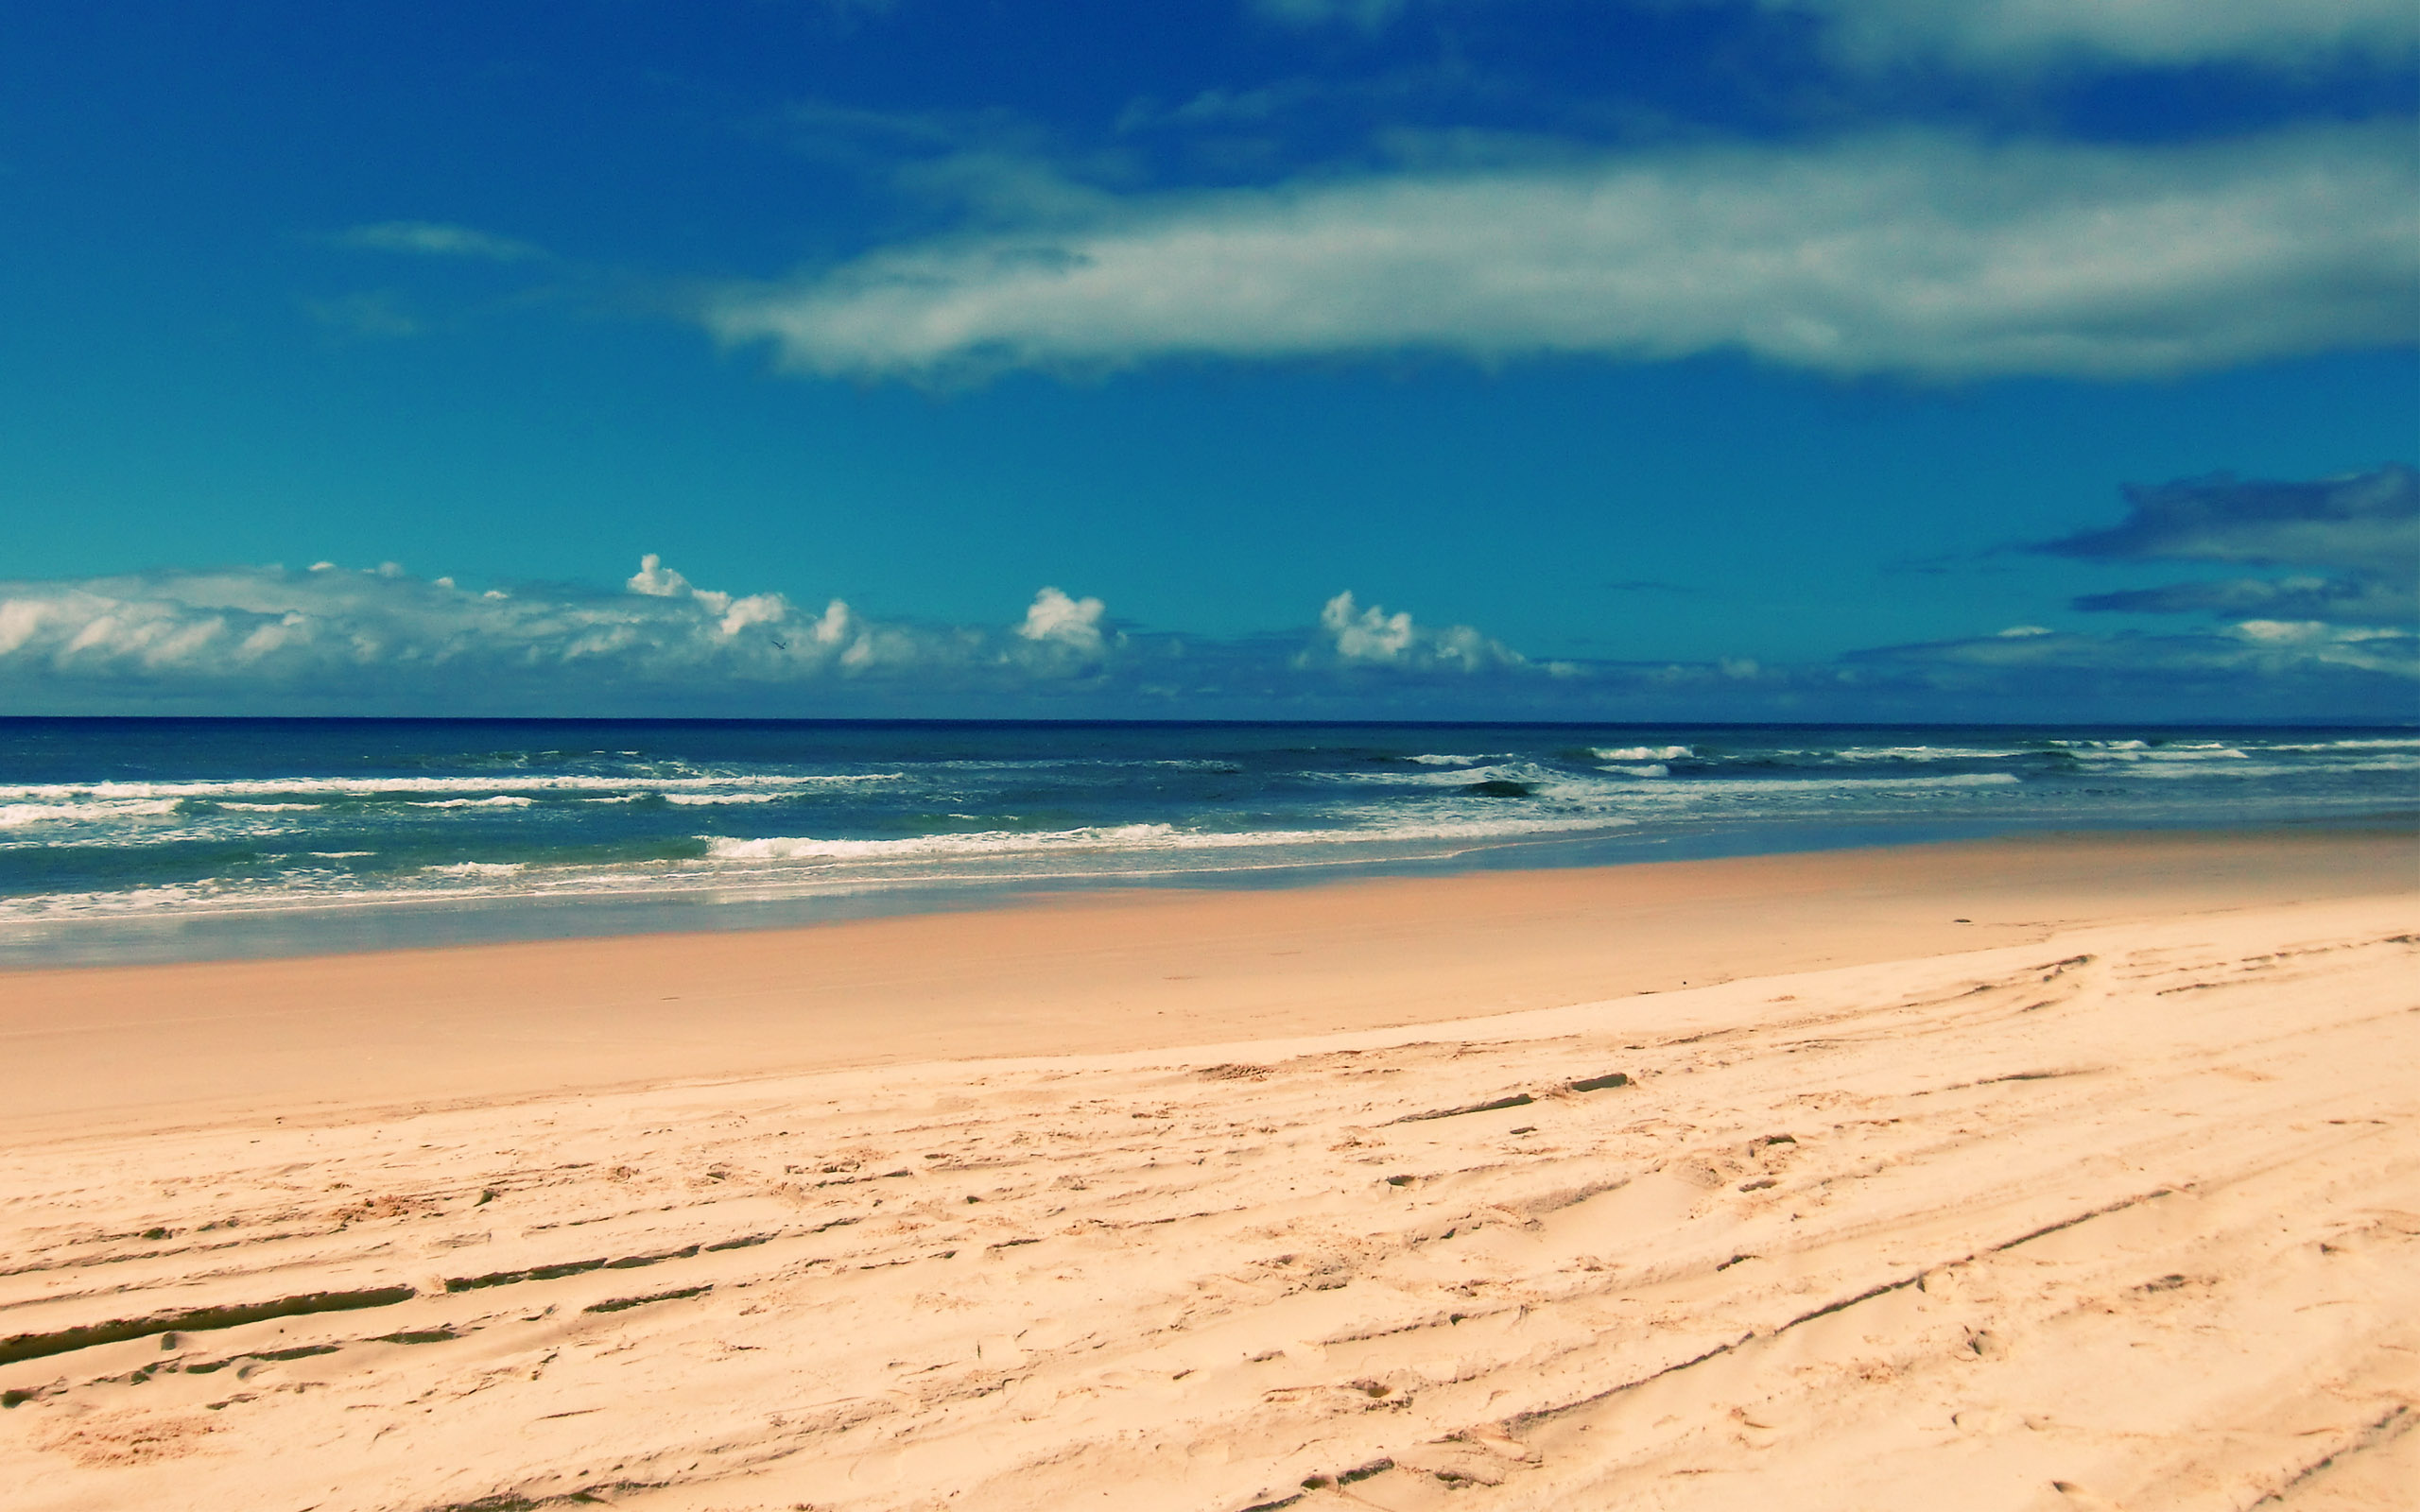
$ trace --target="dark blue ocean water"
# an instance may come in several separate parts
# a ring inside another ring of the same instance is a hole
[[[1977,835],[2012,830],[2340,821],[2408,823],[2420,808],[2420,731],[2388,730],[913,723],[0,719],[0,962],[157,958],[630,929],[722,927],[962,904],[1011,890],[1164,883],[1245,885],[1456,867],[1567,865]]]

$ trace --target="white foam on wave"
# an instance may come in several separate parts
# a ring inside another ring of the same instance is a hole
[[[1182,833],[1166,823],[1141,823],[1045,832],[984,831],[884,839],[833,839],[799,836],[747,838],[704,836],[711,860],[835,860],[1082,849],[1132,849],[1181,840]]]
[[[2128,780],[2147,779],[2167,782],[2187,782],[2223,779],[2238,781],[2268,777],[2291,776],[2307,769],[2290,765],[2247,761],[2243,765],[2185,762],[2132,764],[2092,774],[2104,779],[2121,776]],[[2341,771],[2346,767],[2339,766],[2331,769]]]
[[[1541,835],[1629,829],[1636,821],[1608,809],[1497,799],[1459,799],[1413,815],[1381,804],[1331,812],[1331,818],[1360,822],[1312,829],[1238,831],[1189,830],[1156,822],[1032,832],[982,831],[880,839],[841,839],[808,836],[739,837],[700,835],[713,862],[892,862],[946,857],[963,859],[1080,852],[1130,854],[1254,850],[1283,851],[1302,859],[1322,848],[1480,844]]]
[[[954,758],[919,764],[920,772],[960,772],[1009,771],[1038,777],[1065,776],[1080,781],[1097,772],[1108,770],[1184,769],[1226,772],[1237,769],[1237,760],[1224,757],[1185,757],[1031,756],[1016,758]]]
[[[1135,824],[1058,832],[966,833],[871,842],[781,836],[755,841],[709,838],[718,856],[693,861],[666,860],[598,867],[530,867],[484,861],[432,865],[406,873],[360,876],[334,868],[285,871],[274,885],[234,880],[97,892],[0,897],[0,925],[175,912],[197,917],[483,900],[667,895],[743,889],[750,896],[1046,877],[1113,879],[1162,872],[1224,872],[1333,864],[1369,855],[1363,847],[1340,855],[1338,841],[1393,842],[1409,853],[1437,856],[1474,845],[1559,832],[1623,829],[1630,821],[1599,816],[1381,824],[1363,830],[1185,833],[1164,824]]]
[[[1916,746],[1844,747],[1829,754],[1841,761],[1905,761],[1987,760],[2007,759],[2031,754],[2025,750],[1990,747]],[[1820,756],[1827,753],[1815,751],[1790,753]]]
[[[0,800],[65,801],[265,798],[278,800],[311,795],[372,799],[512,790],[521,793],[599,793],[710,791],[723,789],[811,789],[825,785],[900,781],[905,771],[847,773],[742,773],[657,778],[580,774],[362,778],[308,777],[157,782],[100,782],[85,783],[0,783]]]
[[[1696,805],[1775,798],[1784,795],[1817,795],[1839,801],[1881,799],[1943,790],[2019,786],[2023,781],[2012,772],[1986,772],[1901,777],[1730,778],[1726,779],[1683,778],[1658,783],[1627,784],[1616,790],[1631,805],[1651,802],[1661,812]]]
[[[2110,762],[2135,766],[2248,760],[2248,754],[2239,748],[2214,744],[2153,747],[2138,743],[2125,743],[2104,750],[2079,749],[2071,753],[2079,760]]]
[[[1573,774],[1559,772],[1532,763],[1508,760],[1493,765],[1411,771],[1399,768],[1302,773],[1305,780],[1343,783],[1457,789],[1483,782],[1515,782],[1533,786],[1573,782]]]
[[[2032,821],[2118,792],[2142,814],[2187,816],[2264,789],[2220,780],[2420,770],[2420,740],[2395,732],[2329,738],[2281,730],[2281,738],[2026,741],[2027,750],[1923,742],[1793,750],[1731,745],[1699,759],[1692,746],[1603,747],[1592,765],[1567,746],[1528,756],[1430,752],[1384,764],[1316,751],[1278,763],[1288,782],[1323,785],[1270,799],[1266,816],[1173,787],[1152,806],[1077,804],[1059,830],[1011,830],[1010,794],[1025,781],[1078,786],[1127,780],[1108,767],[1235,767],[1229,760],[1080,760],[917,764],[908,772],[702,771],[691,765],[641,766],[651,776],[536,775],[488,768],[477,775],[0,786],[0,850],[285,836],[259,849],[293,852],[291,870],[244,869],[189,884],[0,899],[0,920],[137,911],[176,913],[699,892],[754,898],[947,884],[1201,875],[1443,858],[1486,848],[1693,827],[1847,822],[1963,814]],[[510,828],[542,819],[619,833],[624,811],[585,808],[649,799],[705,810],[687,828],[878,830],[885,799],[920,789],[942,766],[1016,773],[1010,784],[958,782],[928,807],[966,809],[959,833],[879,838],[701,835],[679,856],[587,862],[566,849],[526,863],[492,860],[357,868],[334,865],[383,852],[303,847],[379,843],[373,825],[443,831],[477,813],[545,805]],[[2063,781],[2018,785],[2023,757],[2056,747],[2077,758]],[[2340,806],[2395,781],[2345,779],[2309,800]],[[856,790],[875,802],[844,804],[833,785],[897,781],[914,774],[918,788]],[[1522,784],[1529,796],[1467,791],[1489,781]],[[417,821],[399,813],[409,802],[434,811]],[[1937,764],[1963,761],[1987,768],[1945,771]],[[761,806],[821,791],[789,808]],[[1302,826],[1226,831],[1219,824]]]
[[[2324,743],[2269,745],[2261,747],[2265,751],[2307,753],[2323,753],[2334,751],[2356,751],[2420,749],[2420,738],[2380,738],[2346,739]]]
[[[54,802],[20,802],[0,804],[0,829],[47,823],[88,823],[132,817],[164,816],[175,813],[181,800],[176,799],[114,799]]]

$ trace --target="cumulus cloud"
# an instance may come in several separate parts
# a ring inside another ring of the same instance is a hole
[[[1020,626],[989,627],[868,621],[840,600],[805,611],[779,593],[739,594],[700,588],[649,554],[617,594],[569,588],[470,591],[446,578],[420,580],[391,564],[359,573],[322,563],[302,573],[268,567],[164,573],[72,582],[0,582],[0,686],[246,700],[270,695],[359,700],[435,698],[545,704],[655,693],[684,696],[888,681],[931,688],[1018,689],[1080,677],[1103,647],[1100,601],[1045,589]]]
[[[2310,481],[2241,480],[2225,473],[2124,489],[2129,514],[2118,525],[2042,543],[2039,550],[2072,558],[2115,561],[2186,561],[2336,569],[2333,576],[2302,573],[2281,577],[2191,581],[2086,595],[2074,601],[2077,609],[2095,611],[2179,612],[2358,624],[2407,623],[2420,618],[2420,472],[2399,463],[2368,472]]]
[[[2171,719],[2410,717],[2420,711],[2420,638],[2408,627],[2354,625],[2278,610],[2187,634],[2091,636],[2021,626],[1996,635],[1860,651],[1833,662],[1784,665],[1735,656],[1698,662],[1539,662],[1467,626],[1436,627],[1340,593],[1306,629],[1223,640],[1109,629],[1102,601],[1046,587],[1005,624],[956,625],[871,619],[837,598],[814,610],[778,593],[706,590],[651,556],[617,591],[546,584],[477,590],[382,566],[168,572],[66,582],[0,582],[0,707],[22,713],[663,713],[1334,717]]]
[[[1422,671],[1443,670],[1469,674],[1527,665],[1527,658],[1468,626],[1451,626],[1439,630],[1418,627],[1408,610],[1388,614],[1380,605],[1361,607],[1348,590],[1328,600],[1322,608],[1313,644],[1296,658],[1301,666],[1374,667]]]
[[[464,226],[425,221],[399,220],[353,226],[332,238],[339,245],[355,249],[415,255],[510,263],[546,259],[548,253],[533,244]]]
[[[769,593],[736,597],[727,593],[698,589],[677,571],[665,567],[658,555],[643,555],[640,570],[624,584],[629,593],[653,597],[688,600],[716,619],[717,628],[728,639],[753,626],[775,626],[791,616],[791,607],[781,594]],[[834,599],[817,626],[833,623],[845,627],[850,617],[846,603]],[[831,644],[838,636],[818,636],[818,644]]]
[[[1063,649],[1080,656],[1098,656],[1105,644],[1100,623],[1105,605],[1096,596],[1076,600],[1060,589],[1046,586],[1039,591],[1017,631],[1024,640],[1041,645]]]
[[[2350,52],[2401,55],[2420,44],[2420,10],[2404,0],[1760,0],[1767,9],[1808,13],[1827,22],[1828,41],[1846,60],[1868,64],[1928,59],[1990,68],[2096,58],[2144,65],[2188,65],[2236,58],[2272,65]]]
[[[1046,586],[1008,624],[959,625],[871,619],[837,597],[815,609],[775,593],[740,593],[703,588],[651,553],[615,592],[555,584],[476,590],[397,567],[175,571],[64,582],[0,582],[0,703],[23,711],[153,707],[268,712],[348,707],[381,712],[645,712],[650,708],[787,713],[896,711],[939,713],[1093,696],[1111,701],[1094,712],[1154,713],[1174,698],[1316,700],[1342,689],[1377,699],[1448,683],[1474,689],[1570,677],[1570,665],[1534,662],[1468,626],[1432,627],[1339,594],[1312,629],[1225,641],[1114,629],[1102,600]]]
[[[813,374],[957,380],[1013,367],[1092,371],[1188,354],[1254,360],[1425,348],[1489,362],[1555,352],[1654,360],[1721,349],[1834,373],[2143,375],[2396,340],[2420,316],[2420,166],[2400,125],[2296,129],[2250,139],[2178,146],[1992,145],[1929,132],[1863,135],[1814,146],[1691,147],[1526,168],[1405,174],[1246,190],[1133,197],[1026,231],[988,231],[890,248],[793,282],[728,287],[706,301],[701,318],[726,342],[769,342],[783,367]]]

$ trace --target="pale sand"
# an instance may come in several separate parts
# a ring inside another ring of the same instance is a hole
[[[2420,874],[2409,841],[2312,836],[2033,842],[1237,895],[1141,897],[803,931],[0,977],[10,1145],[0,1166],[0,1502],[14,1507],[522,1507],[574,1494],[646,1508],[1434,1507],[2391,1507],[2420,1479]]]

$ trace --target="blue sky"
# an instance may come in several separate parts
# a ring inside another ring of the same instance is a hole
[[[2113,719],[2420,716],[2420,21],[2403,0],[1201,0],[1165,5],[570,1],[546,6],[28,5],[0,71],[0,708],[12,712],[446,712]]]

